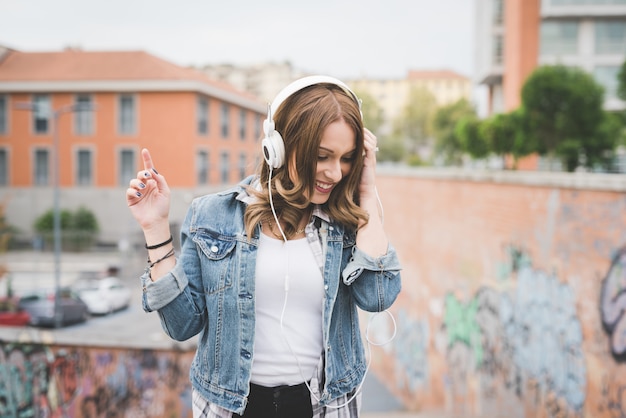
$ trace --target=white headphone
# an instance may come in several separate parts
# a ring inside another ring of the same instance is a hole
[[[320,75],[315,75],[302,78],[295,81],[288,85],[279,92],[271,104],[268,104],[268,113],[263,125],[265,136],[262,142],[263,155],[267,164],[274,168],[280,168],[285,162],[285,149],[283,139],[280,133],[275,130],[275,123],[273,117],[280,105],[289,97],[293,94],[307,87],[318,84],[325,83],[336,85],[342,88],[348,95],[354,99],[361,112],[361,101],[349,87],[338,79],[332,77]]]

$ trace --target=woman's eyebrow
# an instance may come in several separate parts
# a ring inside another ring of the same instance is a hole
[[[335,153],[332,149],[326,148],[322,146],[320,146],[319,149],[327,152],[333,154]],[[348,154],[356,152],[356,148],[355,148],[351,150],[350,150],[343,154]]]

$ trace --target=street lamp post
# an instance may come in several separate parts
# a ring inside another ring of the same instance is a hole
[[[40,109],[39,104],[31,102],[17,104],[18,109],[30,110],[38,113],[42,110],[47,112],[52,122],[51,128],[53,136],[53,240],[54,262],[54,327],[59,328],[62,323],[62,313],[60,309],[61,255],[62,250],[61,229],[60,204],[60,160],[58,123],[61,115],[67,113],[86,111],[91,111],[96,108],[90,103],[79,103],[60,107],[56,110],[46,109]]]

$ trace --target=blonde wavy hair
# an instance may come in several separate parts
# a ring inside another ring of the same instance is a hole
[[[333,84],[321,83],[300,90],[288,97],[278,108],[274,118],[276,130],[281,133],[285,147],[285,163],[282,167],[273,169],[271,185],[272,200],[276,211],[288,239],[293,237],[303,216],[311,216],[311,202],[307,196],[312,196],[314,191],[318,152],[324,130],[331,124],[338,121],[345,121],[353,130],[356,141],[355,157],[350,171],[335,187],[328,200],[322,207],[332,220],[341,224],[347,229],[356,230],[359,224],[367,224],[368,216],[366,211],[359,207],[359,187],[363,165],[364,135],[359,104],[341,88]],[[255,227],[261,222],[273,219],[268,192],[269,167],[263,159],[258,170],[260,185],[257,189],[249,186],[249,193],[258,198],[247,207],[244,217],[247,236],[252,238]]]

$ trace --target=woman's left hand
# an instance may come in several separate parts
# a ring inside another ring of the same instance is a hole
[[[366,199],[370,197],[375,197],[375,173],[376,163],[377,139],[375,135],[365,127],[364,130],[364,152],[365,150],[363,170],[361,175],[360,192],[361,199]]]
[[[382,205],[378,197],[375,182],[376,154],[377,149],[377,141],[376,137],[372,132],[365,128],[364,131],[364,162],[359,189],[360,199],[360,207],[368,212],[369,216],[369,220],[358,229],[357,236],[357,247],[372,257],[379,257],[385,254],[388,248],[388,241],[383,226],[383,220]]]

